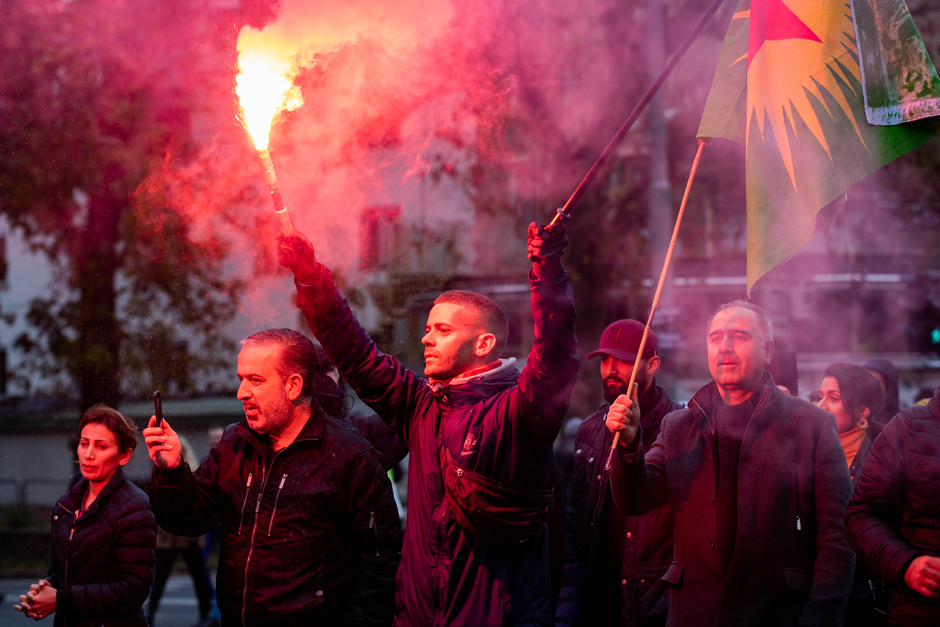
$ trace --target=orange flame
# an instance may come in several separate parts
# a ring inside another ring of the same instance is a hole
[[[285,109],[292,110],[302,105],[303,101],[299,88],[292,85],[295,71],[290,60],[273,50],[266,50],[260,46],[254,45],[259,31],[247,28],[240,34],[238,44],[239,53],[238,57],[239,73],[236,78],[236,91],[242,110],[243,123],[251,136],[257,150],[267,149],[272,121],[278,112]]]

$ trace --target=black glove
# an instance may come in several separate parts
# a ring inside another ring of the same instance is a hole
[[[527,235],[527,256],[537,266],[553,267],[560,263],[560,259],[566,248],[568,241],[565,226],[561,223],[543,227],[534,222],[529,225]]]
[[[301,233],[294,231],[290,236],[278,235],[278,260],[281,265],[291,270],[298,282],[306,284],[312,284],[319,273],[319,265],[316,259],[312,243]]]

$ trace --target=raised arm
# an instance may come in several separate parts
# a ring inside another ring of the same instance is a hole
[[[151,423],[143,432],[148,448],[148,452],[155,463],[152,473],[151,483],[152,489],[151,502],[157,521],[161,527],[173,534],[194,537],[203,535],[218,525],[221,495],[218,483],[219,453],[221,442],[211,450],[207,459],[194,474],[190,468],[179,456],[179,439],[164,420],[163,427],[155,427],[155,419],[151,419]]]
[[[529,226],[527,238],[527,252],[532,265],[529,275],[531,290],[531,304],[534,323],[534,341],[518,383],[521,422],[530,439],[539,450],[547,450],[554,442],[568,408],[580,364],[575,326],[575,315],[573,293],[567,274],[560,260],[568,243],[563,224],[544,227],[533,223]]]
[[[338,292],[329,269],[317,262],[312,244],[301,234],[296,232],[288,239],[282,239],[279,249],[279,262],[293,271],[298,292],[297,303],[311,329],[338,369],[363,401],[408,442],[408,420],[426,387],[415,373],[405,368],[397,358],[380,352],[353,314],[347,302]]]

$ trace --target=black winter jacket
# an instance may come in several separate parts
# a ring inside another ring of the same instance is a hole
[[[319,624],[388,625],[392,617],[395,573],[401,545],[401,528],[389,480],[368,443],[344,423],[323,413],[314,401],[310,418],[297,438],[287,447],[273,454],[267,438],[249,428],[246,420],[226,428],[222,439],[194,474],[185,463],[170,471],[154,467],[152,478],[154,512],[161,527],[175,535],[199,536],[221,525],[221,549],[217,585],[218,605],[226,624],[297,626]]]
[[[334,287],[329,271],[321,265],[312,285],[298,284],[298,304],[317,338],[358,396],[399,433],[410,449],[408,480],[408,519],[402,560],[397,579],[396,624],[422,627],[457,625],[480,627],[496,625],[551,625],[548,541],[546,534],[514,547],[487,544],[467,533],[458,523],[454,509],[445,498],[437,433],[440,424],[445,448],[461,465],[494,481],[526,489],[548,489],[552,444],[561,426],[579,366],[572,294],[564,269],[536,281],[530,273],[532,310],[535,321],[535,341],[521,375],[510,359],[488,372],[433,387],[394,358],[379,351]]]
[[[672,585],[667,626],[676,627],[691,625],[741,627],[802,625],[840,627],[856,560],[846,541],[843,520],[852,487],[833,416],[809,403],[780,392],[767,372],[740,448],[737,500],[738,531],[728,572],[723,573],[718,547],[716,430],[713,413],[721,399],[715,383],[711,381],[690,400],[689,407],[666,416],[652,449],[645,455],[641,437],[633,454],[615,453],[611,469],[614,500],[629,515],[641,514],[668,502],[675,510],[675,558],[664,579]]]
[[[638,517],[624,517],[610,501],[609,474],[604,470],[614,437],[604,423],[610,405],[605,405],[586,419],[579,427],[575,444],[573,473],[567,524],[566,561],[561,593],[555,619],[557,625],[640,625],[646,620],[665,615],[668,605],[668,584],[661,579],[673,560],[673,512],[668,504]],[[660,423],[665,415],[684,406],[672,400],[662,388],[657,388],[659,400],[641,419],[645,447],[651,447],[660,430]],[[599,581],[600,574],[606,572],[609,561],[608,523],[616,515],[622,520],[624,534],[622,572],[607,573],[615,585]],[[619,591],[619,600],[613,603],[603,595],[612,588]]]
[[[123,471],[118,469],[83,515],[76,522],[75,513],[80,507],[88,486],[87,479],[81,479],[57,503],[53,510],[52,527],[52,565],[47,579],[56,591],[55,627],[97,627],[104,624],[113,627],[148,627],[142,609],[153,581],[154,550],[157,528],[148,498],[144,492],[125,479]]]
[[[859,479],[846,516],[846,527],[850,544],[876,575],[889,583],[892,589],[888,621],[893,624],[940,624],[940,602],[929,600],[909,588],[904,581],[904,576],[912,561],[920,555],[940,556],[940,395],[933,398],[926,407],[911,407],[903,410],[889,422],[875,442]]]

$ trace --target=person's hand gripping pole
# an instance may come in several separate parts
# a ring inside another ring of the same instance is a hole
[[[315,255],[314,247],[308,238],[298,231],[294,230],[288,237],[283,234],[278,237],[278,260],[281,265],[291,270],[298,282],[308,285],[313,284],[320,268]]]
[[[639,428],[641,416],[640,407],[638,401],[638,385],[635,381],[636,368],[634,368],[634,374],[631,378],[628,388],[631,392],[631,397],[622,394],[611,404],[605,419],[605,425],[614,435],[614,440],[604,469],[609,471],[613,452],[618,445],[629,446],[633,443]]]

